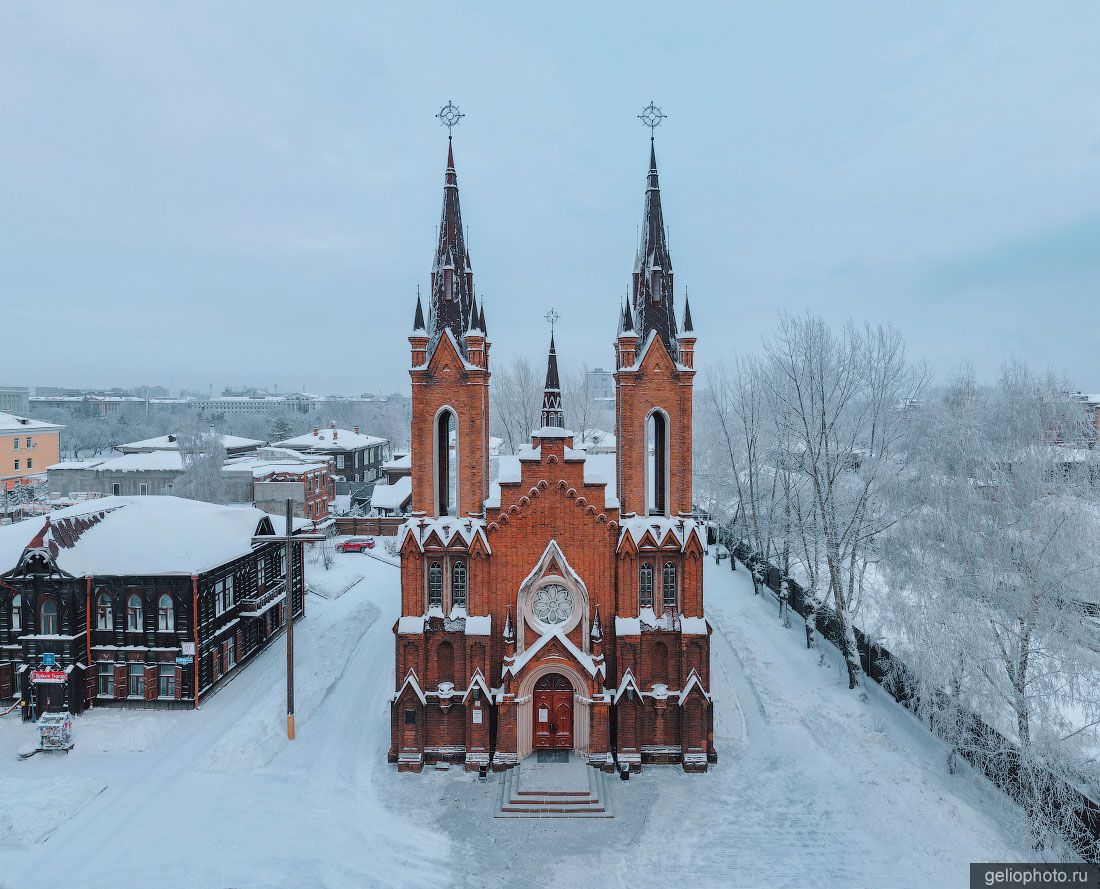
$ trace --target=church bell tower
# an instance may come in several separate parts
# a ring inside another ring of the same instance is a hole
[[[463,229],[452,141],[449,135],[442,214],[432,270],[428,316],[426,320],[419,293],[409,340],[411,353],[412,422],[411,426],[412,508],[417,515],[467,517],[481,515],[488,492],[489,468],[489,341],[486,335],[484,305],[479,308],[475,295],[472,267]]]
[[[674,275],[664,223],[654,141],[652,137],[641,233],[634,265],[630,298],[622,309],[615,346],[618,465],[618,491],[623,515],[689,516],[692,510],[692,403],[695,336],[686,296],[681,326],[677,324],[674,295]]]

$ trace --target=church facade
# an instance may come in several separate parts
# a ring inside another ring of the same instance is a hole
[[[412,515],[400,532],[402,615],[395,626],[395,693],[392,700],[390,761],[410,772],[440,761],[505,770],[536,750],[568,750],[604,770],[654,763],[680,764],[687,771],[705,771],[716,759],[710,686],[710,629],[702,608],[704,529],[692,519],[692,401],[695,338],[688,301],[678,322],[653,143],[631,298],[619,311],[614,342],[618,453],[588,455],[565,427],[554,340],[551,336],[540,428],[518,455],[500,458],[497,479],[490,480],[489,439],[490,348],[483,306],[477,304],[450,143],[427,319],[418,296],[410,342],[412,394]]]

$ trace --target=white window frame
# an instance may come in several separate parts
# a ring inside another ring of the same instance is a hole
[[[59,632],[59,615],[57,603],[50,600],[46,600],[39,605],[39,633],[43,635],[57,635]],[[45,610],[46,605],[51,605],[53,609],[51,617],[52,628],[47,626],[47,622],[45,618]]]
[[[157,621],[158,631],[163,632],[171,632],[175,630],[175,613],[174,602],[170,594],[164,593],[158,598],[157,615]],[[168,603],[166,608],[164,603],[166,599]]]
[[[145,680],[144,675],[145,663],[129,663],[127,666],[127,696],[130,698],[144,698],[144,690]],[[135,676],[138,681],[138,691],[136,695],[133,691],[133,687]]]
[[[11,630],[22,630],[22,594],[16,593],[13,597],[11,605]]]
[[[101,590],[96,600],[96,630],[113,630],[113,602],[111,596],[107,591]],[[103,599],[106,599],[106,606],[103,605]]]
[[[139,483],[139,496],[148,496],[148,483]]]
[[[115,688],[114,671],[116,665],[112,662],[98,662],[97,671],[97,697],[113,698],[115,693]],[[107,690],[104,690],[105,683]],[[106,678],[107,682],[103,683]]]
[[[143,626],[144,610],[140,595],[135,593],[130,595],[127,599],[126,614],[126,622],[127,632],[143,632]],[[138,603],[136,610],[132,603],[136,599]],[[136,622],[137,626],[133,626]]]
[[[175,666],[170,664],[158,664],[158,697],[168,699],[174,699],[176,695],[176,689],[175,685],[176,679],[175,670]],[[165,689],[165,683],[166,679],[168,684],[168,689],[166,693]]]

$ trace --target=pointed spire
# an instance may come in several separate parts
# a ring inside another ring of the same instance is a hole
[[[686,288],[685,289],[685,305],[682,328],[684,333],[693,333],[693,326],[690,308],[690,304]]]
[[[542,427],[564,428],[564,421],[555,343],[552,332],[548,357],[547,371],[542,410]]]
[[[602,629],[599,614],[599,606],[597,602],[595,607],[593,621],[590,633],[590,639],[594,642],[602,641]]]
[[[468,331],[476,329],[480,329],[478,322],[478,308],[475,295],[471,291],[470,300],[471,305],[469,319],[467,326]]]
[[[484,306],[484,302],[480,305],[479,318],[479,326],[483,334],[487,334],[485,319]]]
[[[510,642],[514,640],[515,636],[512,621],[512,616],[511,607],[509,604],[506,614],[506,619],[502,634],[505,642]]]
[[[632,307],[637,324],[636,331],[643,339],[651,332],[656,332],[675,359],[677,352],[677,326],[674,308],[674,275],[667,242],[667,231],[664,223],[654,141],[651,136],[650,168],[648,172],[640,239],[633,275]]]
[[[621,325],[622,333],[633,334],[634,332],[633,314],[630,308],[629,301],[628,299],[623,306],[623,315]]]
[[[470,323],[473,309],[473,275],[465,239],[453,153],[453,142],[449,137],[443,204],[431,276],[430,315],[430,333],[433,343],[449,328],[462,349],[462,337]]]
[[[418,286],[413,331],[415,332],[419,331],[423,333],[426,329],[419,287]]]

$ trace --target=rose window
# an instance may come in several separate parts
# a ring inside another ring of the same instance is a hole
[[[548,625],[561,624],[569,618],[573,610],[572,598],[568,590],[560,584],[550,584],[539,589],[534,595],[531,606],[532,613],[541,622]]]

